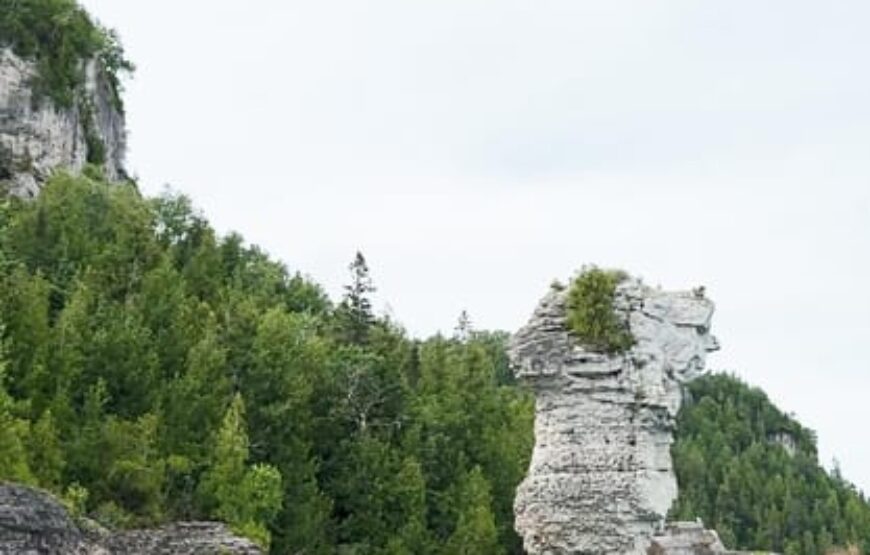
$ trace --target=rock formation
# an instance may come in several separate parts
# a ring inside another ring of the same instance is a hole
[[[126,531],[113,534],[94,526],[81,527],[75,523],[61,504],[51,496],[36,489],[0,483],[0,555],[26,554],[39,555],[122,555],[145,554],[170,555],[261,555],[262,551],[250,541],[232,535],[223,524],[208,522],[178,523],[155,529]]]
[[[630,277],[618,284],[613,305],[619,318],[628,325],[636,344],[623,354],[609,355],[584,350],[566,326],[567,291],[556,287],[549,292],[536,309],[529,323],[512,338],[511,355],[518,378],[530,386],[536,395],[535,444],[528,474],[518,489],[515,505],[516,527],[529,554],[646,554],[653,536],[662,530],[664,518],[678,492],[670,454],[675,417],[682,401],[682,384],[703,372],[706,354],[719,346],[709,330],[714,306],[700,290],[672,293],[649,287]],[[699,553],[715,553],[719,544]]]
[[[32,83],[37,74],[35,63],[19,58],[10,50],[0,48],[0,182],[5,182],[11,193],[19,196],[30,197],[37,193],[41,183],[56,169],[61,168],[79,172],[89,159],[89,151],[99,147],[105,174],[111,180],[120,180],[124,174],[123,166],[125,151],[125,126],[123,114],[118,110],[111,84],[94,61],[85,64],[85,84],[81,98],[71,109],[57,108],[49,98],[35,98]]]

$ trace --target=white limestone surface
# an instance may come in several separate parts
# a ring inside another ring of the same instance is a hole
[[[616,287],[615,310],[635,338],[636,344],[624,354],[612,355],[590,352],[581,347],[566,326],[567,289],[552,289],[539,304],[528,324],[512,337],[511,356],[518,377],[532,388],[536,397],[535,445],[527,477],[519,486],[515,502],[516,525],[529,555],[596,554],[645,554],[678,492],[670,454],[675,417],[682,401],[682,384],[703,372],[706,354],[719,347],[709,328],[715,305],[699,291],[664,292],[630,277]]]
[[[7,182],[12,194],[24,197],[34,197],[41,185],[55,169],[64,169],[77,173],[84,167],[87,157],[84,115],[78,105],[65,109],[58,108],[47,98],[34,99],[33,81],[37,74],[35,64],[17,56],[8,48],[0,48],[0,180]],[[82,93],[92,108],[92,128],[105,147],[106,161],[103,169],[108,179],[114,181],[122,178],[125,150],[125,126],[123,114],[118,111],[113,100],[114,94],[108,81],[102,74],[96,62],[84,62],[85,84]]]

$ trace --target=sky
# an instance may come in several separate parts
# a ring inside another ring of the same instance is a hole
[[[221,233],[236,231],[339,296],[356,249],[365,253],[378,289],[376,305],[418,336],[451,331],[464,308],[477,328],[515,330],[523,324],[553,279],[567,280],[584,263],[623,268],[669,290],[704,285],[717,306],[713,329],[724,348],[707,360],[710,369],[731,371],[765,390],[776,404],[818,433],[821,461],[829,467],[835,457],[845,476],[870,493],[870,401],[870,74],[868,68],[870,4],[863,0],[730,2],[619,0],[293,0],[204,0],[131,2],[84,0],[83,4],[105,24],[117,29],[139,70],[125,85],[129,132],[128,165],[146,194],[159,194],[166,186],[190,196]]]

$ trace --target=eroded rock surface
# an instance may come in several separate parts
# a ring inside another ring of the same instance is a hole
[[[0,554],[86,554],[97,553],[88,546],[81,532],[69,517],[65,509],[53,498],[41,492],[29,488],[0,485]]]
[[[765,553],[757,552],[729,551],[724,547],[715,531],[705,529],[702,522],[670,522],[663,531],[652,538],[651,544],[647,551],[647,555],[766,555]]]
[[[623,355],[607,355],[584,350],[566,328],[567,290],[554,289],[540,302],[529,323],[514,336],[510,350],[518,378],[530,385],[536,396],[535,445],[527,477],[518,488],[515,504],[516,527],[529,554],[645,554],[655,533],[661,530],[664,518],[678,492],[670,455],[675,418],[682,400],[682,383],[702,373],[707,353],[719,347],[709,330],[714,306],[700,291],[664,292],[630,278],[618,285],[615,300],[616,313],[628,326],[637,343]]]
[[[0,182],[6,182],[11,193],[23,197],[35,196],[41,185],[55,169],[67,169],[77,174],[88,161],[88,135],[101,143],[104,150],[104,169],[107,179],[114,181],[122,178],[125,149],[125,128],[124,117],[116,107],[114,92],[95,62],[86,63],[85,70],[86,76],[83,97],[70,109],[59,109],[47,98],[35,99],[32,84],[36,71],[36,65],[17,56],[8,48],[0,48]]]
[[[112,534],[104,530],[82,529],[71,519],[65,508],[49,494],[32,488],[8,484],[0,484],[0,555],[148,555],[262,555],[262,551],[250,541],[233,535],[223,524],[210,522],[177,523],[154,529],[126,531]]]

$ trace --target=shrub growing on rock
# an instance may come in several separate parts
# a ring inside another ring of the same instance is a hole
[[[634,344],[634,340],[625,322],[621,321],[614,309],[614,300],[617,285],[628,276],[620,270],[605,270],[592,266],[583,269],[573,281],[568,292],[568,308],[567,319],[569,327],[583,346],[593,351],[612,354],[624,352]]]

